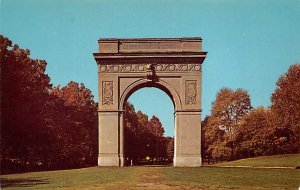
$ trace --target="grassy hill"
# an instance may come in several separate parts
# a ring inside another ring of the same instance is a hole
[[[260,167],[300,167],[300,154],[288,154],[286,155],[264,156],[252,158],[242,159],[234,161],[221,163],[215,164],[215,166],[241,166]]]
[[[297,189],[300,184],[300,170],[292,169],[269,169],[247,168],[234,168],[212,167],[186,168],[162,167],[126,167],[122,168],[112,167],[93,167],[88,168],[69,170],[34,172],[18,174],[1,175],[1,187],[5,189],[81,189],[135,189],[159,189],[163,190],[168,189],[208,189],[212,190],[219,189],[241,189],[245,190],[282,189]]]

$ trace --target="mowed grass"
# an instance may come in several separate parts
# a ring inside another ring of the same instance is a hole
[[[55,189],[59,188],[66,189],[115,189],[120,187],[127,181],[135,182],[136,176],[137,173],[134,168],[126,168],[110,167],[108,168],[92,167],[88,168],[69,170],[48,171],[42,172],[32,172],[20,174],[16,174],[4,175],[1,176],[1,187],[9,189],[14,189],[18,188],[23,189]]]
[[[300,185],[300,170],[292,169],[270,169],[248,168],[226,168],[210,167],[188,168],[160,167],[127,167],[123,168],[94,167],[81,169],[41,172],[35,172],[19,174],[1,175],[1,186],[5,189],[93,189],[157,189],[161,190],[166,189],[245,189],[297,189]]]
[[[163,171],[167,178],[182,186],[187,186],[202,189],[243,189],[247,190],[254,189],[297,189],[300,185],[300,171],[291,169],[271,169],[249,168],[229,168],[207,167],[203,167],[201,168],[170,168],[167,170]]]
[[[252,158],[242,159],[234,161],[215,164],[215,166],[243,166],[262,167],[300,167],[300,154],[291,154],[287,155],[265,156]]]

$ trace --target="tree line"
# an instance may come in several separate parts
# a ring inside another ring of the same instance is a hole
[[[267,108],[262,107],[252,108],[250,97],[247,91],[243,89],[234,90],[227,88],[221,89],[217,94],[216,99],[212,104],[211,115],[206,117],[202,124],[202,153],[206,162],[217,161],[225,161],[258,156],[279,154],[296,153],[300,153],[300,64],[291,65],[287,72],[280,77],[276,84],[277,86],[271,97],[271,106]]]
[[[47,62],[43,60],[35,60],[30,58],[30,51],[26,49],[21,49],[17,44],[13,44],[9,39],[1,35],[0,37],[1,51],[0,57],[1,65],[1,166],[2,172],[10,172],[23,171],[37,169],[57,169],[72,168],[96,163],[97,154],[97,104],[94,102],[92,92],[82,84],[71,81],[65,87],[55,86],[50,83],[50,77],[45,73]]]
[[[0,35],[1,89],[1,173],[41,170],[60,169],[74,168],[88,166],[97,164],[98,150],[98,128],[97,105],[93,98],[92,92],[82,84],[71,81],[65,87],[51,85],[50,77],[45,72],[47,63],[43,60],[35,60],[30,58],[30,51],[26,49],[22,49],[7,38]],[[128,159],[132,159],[136,162],[147,155],[152,159],[159,156],[161,157],[166,155],[165,150],[167,141],[163,136],[164,131],[158,118],[154,116],[148,121],[148,116],[139,111],[135,112],[133,105],[126,103],[125,108],[125,137],[126,149],[125,154]],[[144,149],[146,145],[149,149]]]
[[[174,139],[171,137],[164,137],[164,129],[159,119],[155,115],[149,120],[147,115],[140,111],[136,112],[133,105],[127,102],[125,103],[124,110],[124,131],[125,135],[124,144],[124,152],[125,160],[127,165],[131,164],[131,159],[134,164],[166,164],[171,163],[173,159],[174,149]]]
[[[97,165],[98,149],[98,131],[97,104],[93,98],[92,92],[82,84],[71,81],[64,87],[51,85],[50,77],[45,73],[47,63],[43,60],[35,60],[30,58],[30,50],[22,49],[16,44],[14,44],[7,38],[0,34],[1,94],[1,173],[36,170],[63,169]],[[212,103],[211,115],[206,117],[202,124],[202,155],[205,161],[222,161],[264,155],[292,153],[300,153],[300,64],[295,64],[290,67],[288,71],[279,78],[276,89],[271,97],[271,106],[267,108],[260,107],[252,108],[250,97],[247,91],[243,89],[234,90],[227,88],[222,89],[217,93],[216,100]],[[149,119],[147,115],[134,109],[133,105],[127,102],[124,107],[124,144],[124,153],[126,164],[142,164],[172,162],[174,151],[174,139],[170,137],[164,137],[164,130],[159,119],[155,116]]]

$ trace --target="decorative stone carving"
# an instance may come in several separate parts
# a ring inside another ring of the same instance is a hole
[[[181,43],[173,42],[163,42],[165,43],[157,42],[138,43],[131,42],[129,43],[123,42],[122,44],[122,41],[119,45],[119,51],[120,53],[125,52],[142,52],[140,51],[147,52],[167,52],[171,51],[176,52],[181,52],[182,50],[182,45]],[[198,48],[197,50],[199,51]]]
[[[140,72],[147,72],[147,65],[149,64],[110,64],[108,65],[99,65],[99,72],[117,73],[121,73]],[[201,69],[201,64],[153,64],[154,70],[157,72],[183,72],[200,71]]]
[[[113,105],[113,81],[103,81],[102,84],[103,89],[102,96],[102,105]]]
[[[185,98],[186,96],[185,101],[186,99],[185,104],[188,105],[192,105],[196,104],[197,88],[197,81],[195,80],[187,80],[185,83],[185,91],[186,93]]]
[[[147,79],[151,81],[154,81],[155,77],[155,70],[154,65],[150,64],[148,64],[147,67]]]

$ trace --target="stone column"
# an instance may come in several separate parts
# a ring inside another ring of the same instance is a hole
[[[98,162],[98,166],[119,166],[119,136],[117,130],[118,132],[119,120],[119,111],[117,110],[115,111],[100,111],[98,112],[99,122],[99,149]]]
[[[201,110],[195,111],[196,110],[190,111],[177,110],[175,113],[175,137],[174,150],[175,148],[174,155],[174,166],[181,167],[190,167],[201,166],[202,161],[201,160]]]
[[[119,145],[120,149],[119,152],[120,152],[119,156],[120,162],[120,166],[124,166],[125,165],[124,160],[125,162],[124,157],[124,115],[123,113],[125,112],[121,111],[120,110],[120,114],[119,117],[120,115],[119,126],[120,126],[119,131],[120,134],[119,135],[120,143],[119,141],[120,147]]]

